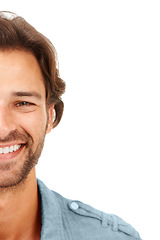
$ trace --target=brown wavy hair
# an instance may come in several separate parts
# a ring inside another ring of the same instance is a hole
[[[0,50],[15,49],[20,49],[30,51],[36,58],[38,62],[42,72],[44,78],[46,93],[46,101],[48,107],[54,104],[55,113],[56,115],[53,124],[53,128],[57,126],[61,119],[63,113],[64,105],[63,101],[61,100],[61,96],[65,90],[65,84],[63,80],[59,77],[58,63],[56,51],[53,45],[49,39],[39,32],[32,26],[22,17],[18,16],[14,13],[5,11],[0,11]]]

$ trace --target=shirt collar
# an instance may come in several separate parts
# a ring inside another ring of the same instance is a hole
[[[43,182],[38,179],[37,178],[38,187],[40,195],[41,201],[41,221],[42,225],[41,232],[41,240],[52,240],[54,237],[54,240],[59,240],[61,239],[60,235],[61,221],[61,214],[60,207],[56,198],[53,192],[46,187]]]

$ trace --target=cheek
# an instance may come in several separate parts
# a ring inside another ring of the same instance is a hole
[[[25,114],[20,114],[22,115],[18,117],[18,125],[17,127],[22,129],[28,133],[28,134],[32,136],[33,139],[39,138],[41,135],[45,133],[47,121],[47,116],[45,111],[35,111]]]

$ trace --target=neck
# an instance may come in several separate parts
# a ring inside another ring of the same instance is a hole
[[[38,192],[37,181],[35,175],[35,169],[33,169],[28,176],[27,179],[16,188],[8,191],[0,191],[0,239],[6,240],[33,239],[40,239],[41,220],[40,207],[40,200],[38,196]]]

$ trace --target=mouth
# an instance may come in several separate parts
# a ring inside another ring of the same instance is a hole
[[[13,144],[15,145],[10,145],[2,147],[1,145],[0,148],[0,160],[2,160],[8,158],[12,158],[18,155],[21,151],[25,145],[26,144]]]

